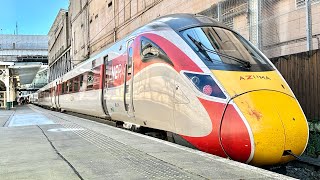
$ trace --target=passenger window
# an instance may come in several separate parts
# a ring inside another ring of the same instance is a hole
[[[94,72],[88,72],[87,77],[87,88],[88,90],[93,89],[94,78],[93,73]]]
[[[106,66],[105,82],[105,87],[109,86],[108,85],[109,77],[109,71],[108,66],[109,68],[108,63],[109,63],[108,60],[108,55],[104,57],[104,63]]]
[[[95,89],[99,89],[100,87],[100,72],[101,66],[98,66],[94,68],[93,71],[93,87],[91,88]]]
[[[133,57],[132,59],[133,55],[133,50],[131,46],[128,50],[128,62],[127,67],[128,65],[128,71],[127,71],[129,75],[131,73],[132,61]]]
[[[82,87],[83,85],[83,75],[80,75],[79,80],[80,87],[80,91],[84,90],[83,89]]]
[[[79,81],[77,76],[74,80],[74,92],[79,92]]]
[[[68,92],[71,93],[72,91],[73,80],[69,80],[68,83]]]
[[[68,89],[67,82],[64,82],[64,86],[65,90],[64,88],[64,94],[68,93]]]
[[[108,60],[106,66],[106,77],[107,87],[109,88],[114,87],[114,80],[112,74],[112,61]]]
[[[62,89],[62,84],[58,84],[58,95],[62,95],[63,87]]]
[[[142,40],[141,43],[141,50],[143,58],[149,58],[158,57],[160,53],[159,49],[152,43],[151,42],[146,40]]]
[[[174,66],[172,62],[164,51],[156,44],[150,40],[146,38],[143,37],[141,41],[141,51],[142,61],[145,62],[150,61],[148,60],[156,59],[164,61],[172,66]]]

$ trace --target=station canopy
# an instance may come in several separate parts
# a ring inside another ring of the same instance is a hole
[[[12,66],[9,68],[12,69],[12,76],[15,77],[16,77],[18,83],[20,82],[21,85],[27,84],[31,84],[37,73],[40,69],[42,65],[42,63],[40,62],[30,62],[26,63],[20,62],[22,63],[16,63]]]
[[[0,34],[0,64],[10,63],[12,64],[6,66],[10,71],[10,78],[12,78],[16,87],[19,87],[20,85],[31,84],[36,76],[41,67],[42,66],[48,63],[48,36],[44,35],[8,35]]]

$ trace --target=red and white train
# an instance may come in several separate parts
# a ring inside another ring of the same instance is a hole
[[[135,125],[165,132],[176,142],[187,145],[212,154],[255,165],[266,165],[284,163],[294,159],[289,153],[300,155],[305,151],[308,139],[308,125],[304,114],[296,98],[284,79],[271,62],[256,48],[239,34],[210,18],[204,16],[187,14],[176,14],[162,17],[150,22],[96,55],[90,58],[66,74],[47,85],[38,91],[38,104],[60,110],[71,111],[114,120],[120,122],[128,122]]]

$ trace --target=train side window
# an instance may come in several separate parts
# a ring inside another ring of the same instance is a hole
[[[79,92],[79,80],[77,76],[75,79],[74,77],[74,92]]]
[[[133,50],[131,46],[128,50],[128,57],[127,68],[127,72],[128,76],[130,76],[132,71],[131,67],[132,67],[133,52]]]
[[[173,64],[172,62],[164,51],[155,43],[148,39],[144,37],[142,37],[141,44],[141,50],[142,61],[145,62],[149,61],[153,59],[163,60],[164,61],[169,64],[173,66]]]
[[[106,85],[107,83],[106,87],[109,88],[114,87],[113,80],[114,82],[112,74],[112,62],[109,58],[108,61],[106,63]]]
[[[68,92],[72,93],[73,91],[73,79],[72,79],[70,80],[69,81],[69,91]]]
[[[72,79],[67,82],[68,90],[67,91],[68,93],[72,93],[73,80]]]
[[[105,80],[105,87],[107,87],[108,81],[108,58],[109,58],[107,54],[104,58],[104,63],[106,66]]]
[[[79,84],[80,88],[79,91],[82,91],[83,90],[82,85],[83,87],[83,75],[80,75],[79,78]]]
[[[87,90],[89,90],[93,89],[94,77],[94,76],[93,72],[88,72],[87,77]]]
[[[128,51],[129,51],[128,54],[128,66],[130,69],[132,65],[133,51],[132,47],[131,46]]]
[[[58,84],[58,95],[61,95],[62,93],[62,84]]]
[[[156,45],[150,41],[146,40],[142,40],[141,43],[141,53],[143,57],[144,58],[148,59],[151,58],[158,57],[160,53],[160,52]]]
[[[67,95],[69,88],[69,81],[66,81],[65,84],[65,89],[66,87],[65,92]]]
[[[65,90],[64,88],[64,94],[67,94],[68,92],[68,86],[67,82],[64,82],[64,86]]]
[[[100,87],[100,74],[101,66],[98,66],[94,68],[93,71],[93,89],[99,89]]]

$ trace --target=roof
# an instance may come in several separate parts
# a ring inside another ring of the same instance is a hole
[[[51,25],[50,29],[48,33],[48,36],[50,36],[50,34],[54,32],[59,24],[60,24],[60,22],[63,16],[68,13],[68,11],[64,9],[60,9],[53,23],[52,22],[52,27]]]
[[[48,47],[48,36],[46,35],[6,35],[0,34],[0,49],[1,51],[6,50],[43,50],[47,51]]]
[[[187,14],[173,14],[169,15],[158,18],[151,22],[160,22],[164,23],[176,31],[180,31],[186,29],[194,27],[207,26],[216,26],[231,30],[231,29],[224,25],[224,24],[217,21],[209,17],[201,15]]]

